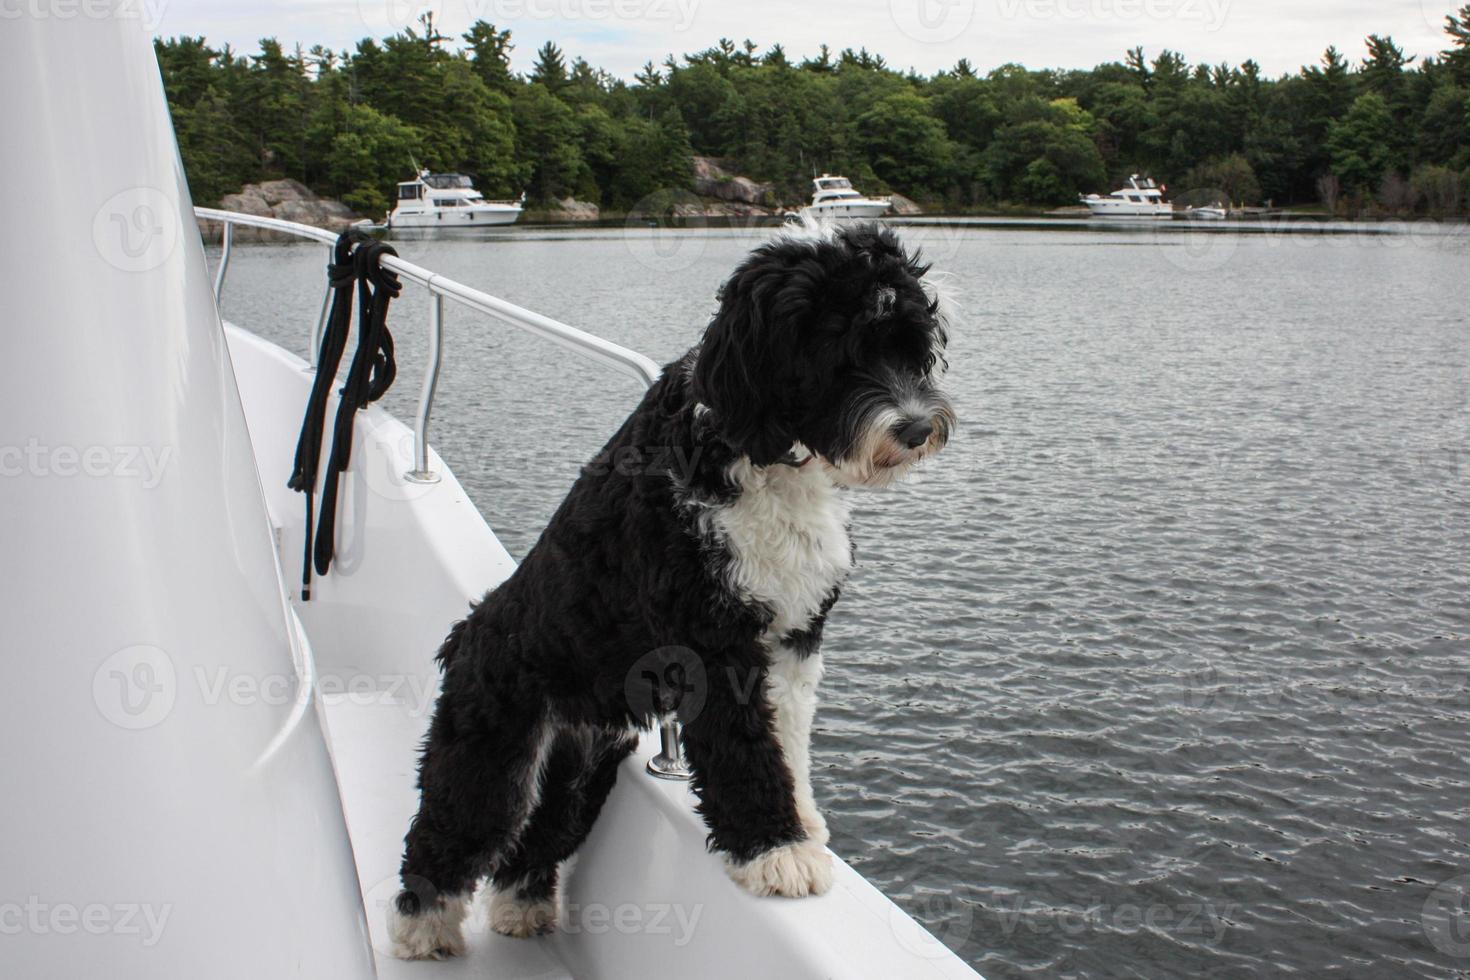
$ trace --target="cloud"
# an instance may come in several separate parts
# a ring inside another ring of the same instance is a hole
[[[834,50],[864,47],[885,57],[892,67],[931,73],[966,58],[983,71],[1011,61],[1033,68],[1084,68],[1121,59],[1125,50],[1141,44],[1151,56],[1166,47],[1183,53],[1192,63],[1237,64],[1252,57],[1272,76],[1315,63],[1329,43],[1357,61],[1368,33],[1391,34],[1410,54],[1433,55],[1446,46],[1441,24],[1457,4],[1425,0],[1008,0],[852,0],[843,3],[794,0],[374,0],[294,0],[290,3],[240,0],[195,0],[188,4],[169,4],[157,31],[162,35],[204,35],[216,46],[227,42],[239,51],[253,51],[261,37],[275,36],[286,45],[323,43],[334,49],[353,48],[363,37],[381,37],[413,22],[421,10],[432,9],[442,33],[456,39],[478,16],[514,33],[513,69],[528,72],[538,47],[548,40],[621,78],[630,78],[644,63],[712,47],[721,38],[754,39],[762,52],[779,41],[792,59],[813,55],[824,41]]]

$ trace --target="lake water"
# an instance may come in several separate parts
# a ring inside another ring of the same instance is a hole
[[[906,229],[963,293],[964,319],[952,332],[950,383],[961,421],[949,449],[907,486],[862,497],[854,518],[860,564],[826,631],[827,671],[814,745],[815,784],[838,852],[987,976],[1470,976],[1470,234],[1249,235],[941,226]],[[509,328],[451,308],[432,439],[512,553],[524,555],[576,473],[640,397],[636,384]],[[487,241],[394,242],[404,258],[666,361],[688,349],[709,318],[720,281],[764,232],[743,230],[514,229]],[[322,246],[238,246],[224,302],[225,314],[302,354],[321,297]],[[392,312],[401,373],[388,407],[411,419],[424,351],[424,293],[410,284]]]

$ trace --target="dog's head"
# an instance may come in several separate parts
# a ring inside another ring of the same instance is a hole
[[[929,268],[905,251],[894,231],[874,224],[781,235],[754,250],[721,288],[719,309],[706,331],[692,371],[695,397],[710,410],[713,426],[734,448],[762,467],[812,452],[836,482],[852,486],[887,486],[917,462],[944,447],[954,423],[953,410],[938,386],[945,367],[946,327],[937,294],[922,282]]]

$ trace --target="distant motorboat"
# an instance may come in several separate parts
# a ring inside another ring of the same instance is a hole
[[[487,201],[474,187],[470,177],[457,173],[434,173],[423,169],[415,179],[398,183],[397,205],[387,218],[386,226],[391,229],[426,229],[447,230],[513,224],[522,214],[524,198],[514,201]]]
[[[1163,189],[1151,179],[1134,174],[1128,178],[1128,185],[1105,196],[1094,194],[1079,196],[1079,201],[1088,207],[1093,217],[1117,218],[1170,219],[1174,213],[1173,205],[1163,199]]]
[[[1229,210],[1223,205],[1217,204],[1199,207],[1191,207],[1186,209],[1185,216],[1191,220],[1214,221],[1224,221],[1229,215]]]
[[[892,206],[890,198],[872,198],[861,195],[846,177],[826,174],[813,180],[813,198],[811,204],[802,208],[800,214],[817,220],[830,219],[871,219],[881,217],[889,212]]]

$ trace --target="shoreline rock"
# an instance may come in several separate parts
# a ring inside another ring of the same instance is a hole
[[[218,209],[302,223],[338,233],[360,219],[359,215],[339,201],[319,197],[303,184],[291,179],[278,179],[255,184],[246,184],[238,193],[223,195]],[[298,241],[294,236],[267,230],[236,226],[234,234],[235,241],[262,242]],[[197,221],[204,241],[212,244],[221,241],[222,227],[220,223],[202,220]]]
[[[895,193],[889,195],[893,213],[899,216],[916,216],[923,215],[924,211],[917,203],[903,195]]]
[[[694,156],[693,160],[693,192],[702,197],[769,210],[776,206],[774,187],[771,183],[759,183],[747,177],[731,173],[722,161],[712,157]]]
[[[539,210],[526,210],[520,220],[530,223],[595,222],[601,218],[601,209],[597,204],[578,200],[570,197],[556,201],[556,207]]]

